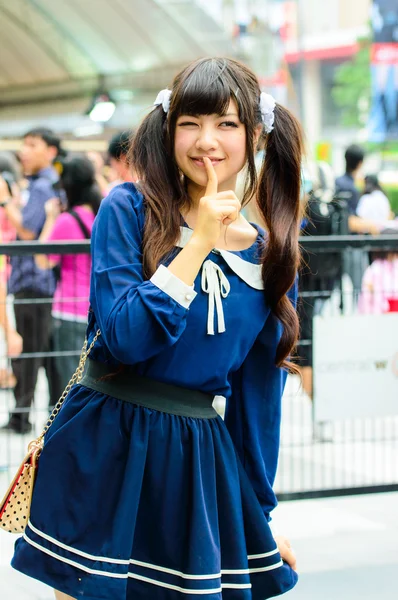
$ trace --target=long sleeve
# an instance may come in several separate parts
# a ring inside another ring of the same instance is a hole
[[[115,187],[102,203],[94,224],[92,238],[92,271],[90,301],[103,338],[112,355],[118,360],[126,364],[133,364],[147,360],[174,344],[184,331],[189,306],[196,294],[191,286],[187,285],[176,277],[165,266],[160,266],[150,280],[144,280],[142,262],[142,234],[144,223],[142,205],[142,197],[131,183]]]
[[[267,519],[270,520],[270,513],[277,504],[277,500],[272,488],[276,473],[280,443],[281,401],[287,375],[286,371],[275,366],[275,352],[282,333],[281,323],[270,313],[263,329],[239,370],[232,375],[231,385],[232,393],[227,402],[225,421],[239,456]],[[294,305],[297,294],[297,284],[289,294]]]
[[[46,220],[45,204],[50,198],[54,197],[54,193],[51,181],[42,178],[31,185],[28,201],[22,210],[22,227],[32,232],[38,237],[43,227]]]

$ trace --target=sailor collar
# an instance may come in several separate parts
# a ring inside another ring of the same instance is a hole
[[[214,331],[215,307],[217,311],[218,329],[218,333],[222,333],[226,330],[222,302],[222,298],[226,298],[230,291],[230,283],[219,265],[210,259],[207,259],[202,266],[202,277],[201,286],[203,291],[209,295],[207,334],[213,335]],[[262,265],[249,262],[243,259],[235,253],[222,249],[214,248],[212,252],[222,257],[225,262],[234,273],[248,285],[253,288],[259,290],[263,290],[264,286],[262,276]],[[175,246],[183,249],[192,236],[193,230],[184,226],[180,226],[180,237]]]

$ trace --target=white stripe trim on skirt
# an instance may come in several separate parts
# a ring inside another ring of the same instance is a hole
[[[246,575],[252,573],[265,572],[282,567],[284,561],[280,560],[274,564],[264,567],[241,569],[225,569],[216,574],[188,574],[172,569],[132,559],[118,559],[96,556],[76,549],[61,542],[39,530],[29,521],[28,526],[36,535],[61,548],[71,553],[94,562],[101,562],[120,565],[133,565],[147,569],[172,575],[183,579],[201,581],[219,579],[224,575]],[[124,573],[117,573],[90,568],[75,561],[61,556],[37,543],[28,537],[25,532],[23,536],[25,541],[38,550],[58,560],[90,574],[120,579],[131,578],[162,587],[189,594],[212,594],[221,592],[222,588],[237,589],[251,589],[251,583],[221,583],[221,587],[209,589],[204,588],[194,589],[185,588],[130,572]],[[266,553],[248,556],[248,560],[256,560],[269,557],[278,554],[278,548]]]

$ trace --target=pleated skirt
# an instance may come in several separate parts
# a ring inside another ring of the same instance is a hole
[[[216,600],[263,600],[286,592],[297,583],[297,574],[281,559],[267,521],[239,459],[224,423],[211,406],[212,398],[206,394],[147,380],[131,380],[98,382],[98,378],[87,376],[82,383],[74,387],[46,437],[33,496],[30,519],[23,536],[17,540],[12,565],[15,569],[75,598],[89,600],[182,600],[196,596]]]

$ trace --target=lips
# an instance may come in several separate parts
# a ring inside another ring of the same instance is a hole
[[[201,167],[205,167],[205,164],[203,158],[205,157],[190,157],[192,161],[196,166]],[[222,158],[210,157],[206,157],[209,158],[213,166],[216,166],[225,160]]]

